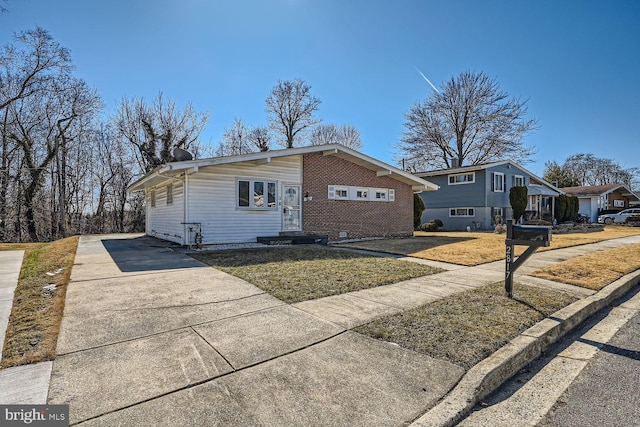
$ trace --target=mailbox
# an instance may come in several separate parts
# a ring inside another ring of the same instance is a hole
[[[512,227],[508,227],[507,239],[512,240],[512,244],[518,245],[537,246],[549,246],[552,239],[551,227],[543,226],[536,226],[514,225]]]

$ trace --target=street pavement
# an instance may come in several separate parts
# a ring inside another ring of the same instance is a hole
[[[207,266],[157,240],[139,235],[111,235],[81,237],[67,293],[66,304],[46,403],[69,403],[71,422],[86,425],[348,425],[400,425],[418,418],[417,425],[433,425],[424,419],[433,412],[434,425],[446,425],[449,414],[440,419],[436,413],[463,384],[473,384],[472,370],[466,374],[461,367],[351,332],[351,328],[379,316],[419,305],[451,294],[503,279],[503,261],[469,268],[434,262],[448,272],[339,296],[287,305],[244,281]],[[524,265],[515,280],[568,291],[583,299],[577,308],[558,314],[559,318],[526,335],[527,351],[513,350],[532,357],[531,342],[539,352],[563,327],[572,328],[580,318],[639,281],[634,275],[603,297],[583,289],[525,276]],[[639,236],[589,245],[535,254],[528,262],[540,268],[583,253],[640,241]],[[497,367],[516,363],[498,356]],[[478,397],[463,390],[460,394],[469,402]],[[405,258],[410,261],[425,263],[429,261]]]
[[[460,423],[461,427],[479,427],[488,425],[509,427],[513,425],[578,427],[587,426],[635,426],[640,424],[640,395],[636,392],[640,381],[640,288],[620,299],[611,307],[602,311],[550,348],[547,354],[505,383],[476,407],[474,412]]]

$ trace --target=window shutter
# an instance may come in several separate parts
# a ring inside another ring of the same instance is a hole
[[[389,189],[389,200],[390,202],[394,202],[395,200],[395,190],[393,189]]]
[[[493,173],[491,173],[491,190],[492,192],[495,191],[495,174]]]
[[[512,177],[512,187],[516,186],[516,177],[514,174]]]
[[[329,185],[328,188],[328,199],[333,200],[331,199],[335,199],[335,186]]]

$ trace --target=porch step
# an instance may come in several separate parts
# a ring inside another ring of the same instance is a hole
[[[271,245],[304,244],[315,244],[328,245],[328,235],[309,234],[289,233],[282,233],[278,236],[271,236],[257,237],[257,242],[262,244]]]

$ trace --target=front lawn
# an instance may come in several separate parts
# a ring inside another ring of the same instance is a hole
[[[374,240],[340,244],[342,246],[390,253],[468,266],[472,266],[505,259],[505,234],[498,234],[490,232],[415,232],[414,237],[395,239]],[[563,248],[640,234],[640,229],[636,227],[606,226],[603,231],[595,232],[560,234],[553,234],[551,246],[546,248],[539,248],[538,251],[542,251]],[[526,247],[516,246],[516,255],[520,255]]]
[[[443,271],[436,268],[395,259],[370,256],[318,246],[292,246],[282,247],[201,252],[192,254],[193,257],[218,269],[243,279],[270,294],[288,303],[292,303],[355,291],[398,282]]]
[[[437,358],[446,360],[463,367],[467,370],[496,351],[524,331],[546,317],[577,300],[575,296],[562,292],[523,285],[518,283],[514,284],[514,299],[506,298],[503,282],[467,291],[434,301],[428,304],[392,315],[380,318],[354,329],[355,331],[377,339],[398,344],[403,347]]]
[[[634,244],[621,247],[600,251],[570,259],[533,272],[528,275],[554,281],[566,283],[594,290],[599,290],[623,276],[640,269],[640,244]]]

